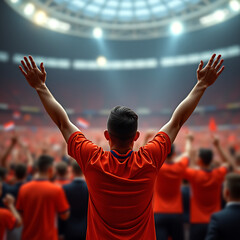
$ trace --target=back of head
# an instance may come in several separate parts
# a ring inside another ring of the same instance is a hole
[[[52,167],[54,159],[50,156],[46,155],[41,155],[38,160],[37,165],[38,169],[40,173],[46,173],[50,167]]]
[[[58,162],[56,165],[56,170],[57,174],[61,177],[64,177],[67,173],[67,163],[63,162]]]
[[[82,171],[80,167],[76,161],[73,161],[72,164],[72,170],[74,175],[81,176],[82,175]]]
[[[18,180],[23,180],[26,176],[27,172],[27,168],[25,164],[19,163],[20,164],[16,164],[15,168],[14,172],[15,170],[15,175]]]
[[[137,131],[138,125],[138,116],[134,111],[129,108],[122,106],[117,106],[112,109],[108,119],[107,126],[108,131],[110,135],[122,141],[131,140],[135,137]]]
[[[199,157],[202,161],[203,164],[207,166],[211,164],[213,159],[213,153],[211,149],[207,149],[201,148],[199,151]]]
[[[226,176],[226,186],[229,191],[230,195],[231,198],[237,200],[239,200],[240,202],[240,175],[236,173],[231,173]]]

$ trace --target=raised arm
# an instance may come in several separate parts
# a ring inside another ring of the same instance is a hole
[[[18,227],[22,225],[22,219],[19,213],[16,209],[14,205],[14,202],[15,200],[13,196],[9,194],[6,194],[5,198],[3,200],[4,203],[9,209],[12,213],[16,219],[17,223],[16,221],[16,227]]]
[[[24,75],[30,86],[34,88],[38,94],[41,101],[44,107],[48,114],[60,130],[66,142],[67,142],[72,133],[73,133],[80,130],[75,126],[75,125],[71,123],[66,112],[62,106],[58,103],[51,93],[47,87],[45,83],[46,79],[46,72],[42,62],[40,65],[40,70],[36,65],[36,64],[31,56],[29,56],[30,63],[27,58],[28,57],[24,57],[25,61],[21,60],[22,66],[19,66],[20,69],[23,75]]]
[[[17,138],[18,137],[14,136],[11,138],[11,142],[10,144],[6,150],[3,154],[4,155],[0,156],[0,166],[7,168],[7,159],[10,154],[12,151],[17,142]]]
[[[220,143],[220,141],[218,137],[217,136],[213,136],[213,144],[215,147],[221,159],[223,165],[233,165],[231,166],[235,169],[234,170],[236,169],[236,165],[234,159],[225,152],[222,147]]]
[[[220,60],[221,56],[220,54],[214,62],[215,55],[217,54],[213,54],[206,66],[203,69],[203,61],[201,61],[197,70],[197,77],[198,81],[192,90],[189,94],[178,106],[175,110],[169,122],[165,125],[164,125],[160,131],[167,133],[170,138],[172,143],[173,143],[178,133],[182,126],[190,116],[198,104],[202,96],[207,88],[215,82],[224,69],[225,68],[221,66],[223,62],[223,59]]]

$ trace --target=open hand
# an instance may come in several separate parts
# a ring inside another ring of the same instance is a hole
[[[221,67],[222,64],[224,60],[222,58],[220,61],[221,55],[218,55],[218,56],[214,62],[214,59],[216,55],[217,54],[213,54],[206,66],[203,69],[203,61],[201,61],[197,70],[197,77],[198,81],[202,83],[204,86],[208,87],[213,84],[222,72],[224,70],[224,66]]]
[[[30,59],[31,65],[29,62],[27,57],[24,57],[25,62],[22,60],[21,62],[22,66],[19,66],[19,68],[31,87],[35,88],[41,87],[41,85],[45,84],[46,78],[46,72],[42,62],[40,65],[40,70],[36,65],[36,64],[33,59],[32,56],[29,56],[29,61]],[[24,68],[24,70],[22,69]],[[23,65],[23,68],[22,67]]]

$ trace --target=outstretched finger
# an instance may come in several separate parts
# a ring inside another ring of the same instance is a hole
[[[222,58],[221,60],[216,67],[217,72],[220,68],[224,60]]]
[[[33,56],[29,56],[29,58],[31,62],[33,68],[37,68],[36,64],[32,57]]]
[[[219,76],[222,72],[224,70],[224,66],[222,66],[222,68],[217,72],[217,76]]]
[[[202,60],[201,60],[197,70],[197,72],[201,71],[203,67],[203,63],[204,64]]]
[[[214,69],[215,68],[219,61],[221,57],[221,55],[218,55],[218,56],[214,62],[213,65]]]
[[[20,65],[19,68],[23,75],[27,78],[27,74],[26,73]]]
[[[27,58],[28,57],[24,57],[24,59],[30,71],[32,68],[32,67],[29,62]]]
[[[24,61],[22,59],[21,62],[26,72],[30,71],[29,70]]]
[[[213,54],[208,63],[207,66],[210,66],[208,67],[212,66],[213,61],[216,55],[217,54]]]
[[[45,72],[46,74],[45,69],[42,61],[40,65],[41,72],[45,74]]]

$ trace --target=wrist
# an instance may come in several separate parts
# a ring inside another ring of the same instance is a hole
[[[198,88],[204,91],[208,88],[208,85],[207,84],[200,81],[198,81],[196,85]]]
[[[45,83],[44,83],[40,85],[35,88],[36,91],[38,92],[46,89],[47,88]]]

